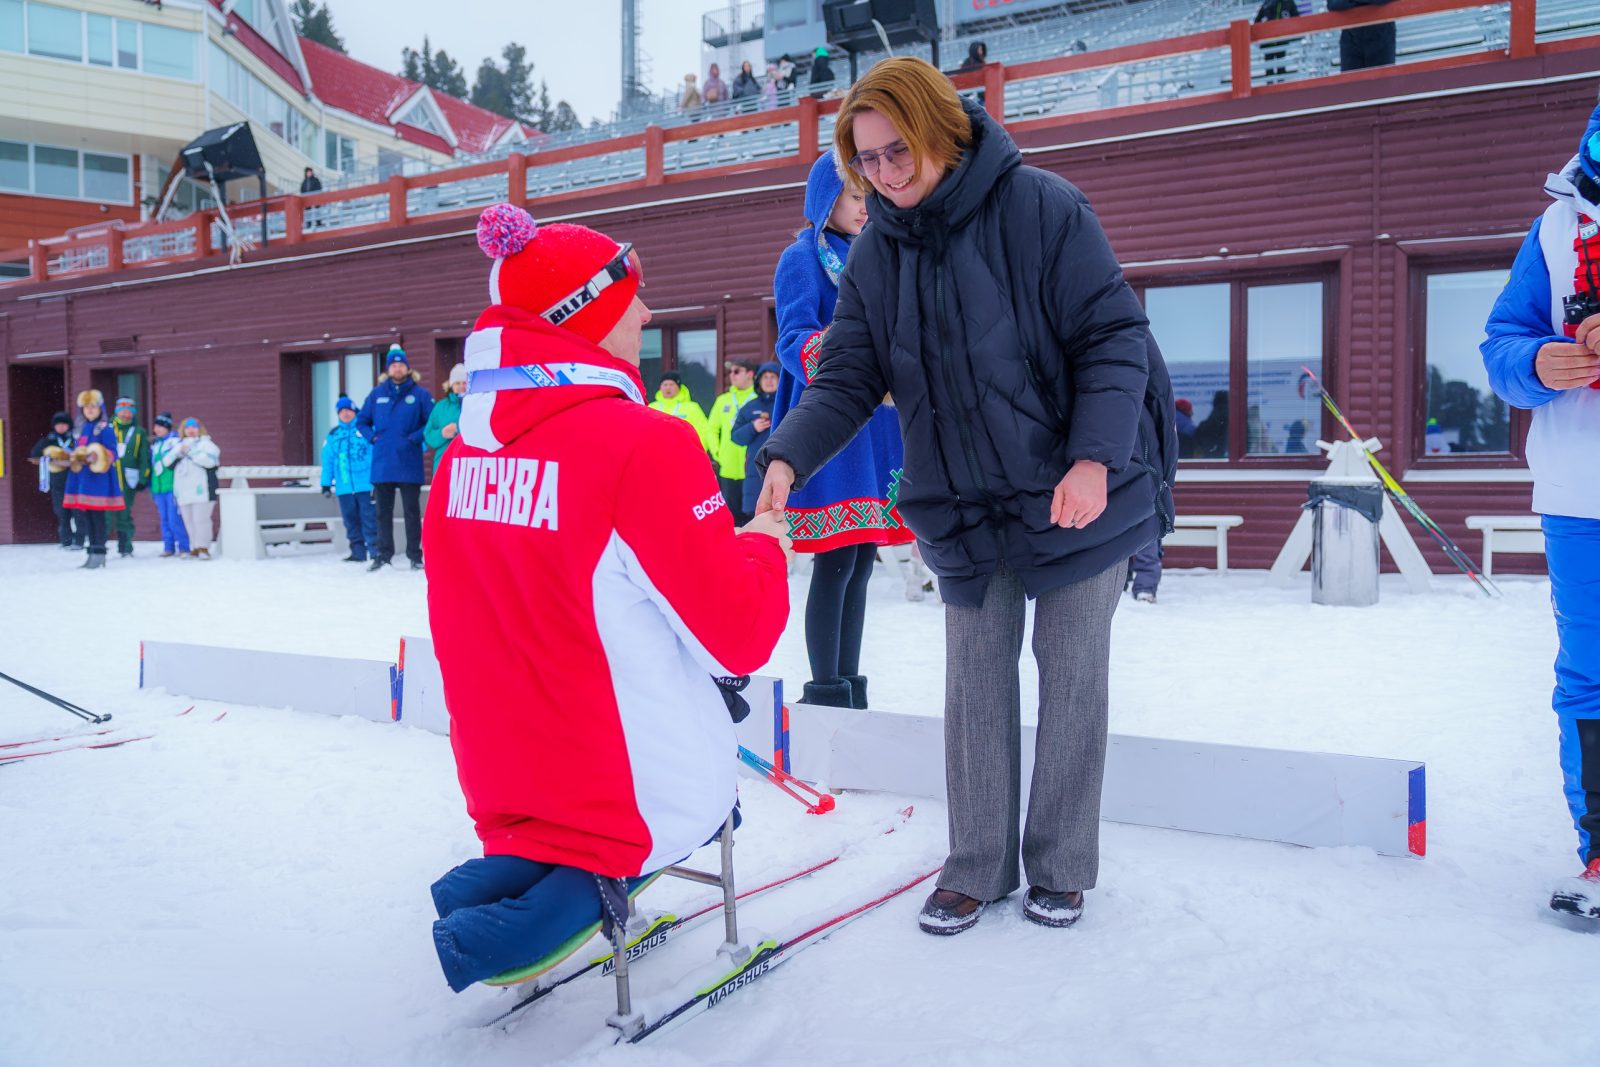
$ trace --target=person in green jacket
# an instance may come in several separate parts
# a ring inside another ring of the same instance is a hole
[[[122,510],[113,513],[112,522],[117,538],[120,557],[125,558],[132,556],[134,533],[133,508],[134,499],[140,488],[148,488],[151,474],[151,461],[148,434],[135,422],[136,408],[133,399],[121,397],[116,401],[112,426],[118,442],[116,470],[125,505]]]
[[[710,433],[705,413],[693,399],[687,387],[682,384],[681,376],[675,370],[663,373],[654,401],[648,407],[685,420],[694,428],[702,443],[709,453],[711,449]]]
[[[425,445],[433,451],[435,465],[443,450],[458,434],[462,398],[466,391],[468,382],[466,367],[458,363],[448,374],[446,389],[439,401],[435,403],[424,430]]]
[[[739,412],[755,395],[754,385],[756,365],[748,360],[727,362],[729,388],[714,401],[709,419],[710,436],[708,448],[719,470],[718,477],[726,504],[733,515],[737,527],[750,523],[752,516],[743,511],[743,484],[746,449],[732,440],[732,428]]]
[[[153,501],[156,505],[163,543],[162,559],[190,555],[190,545],[187,533],[174,492],[174,472],[179,456],[179,439],[173,432],[173,421],[170,413],[160,412],[153,421],[150,448],[152,471],[149,486]]]

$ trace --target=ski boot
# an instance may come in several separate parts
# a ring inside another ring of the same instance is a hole
[[[1551,897],[1550,906],[1553,910],[1589,919],[1600,919],[1600,856],[1590,861],[1585,870],[1579,876],[1562,881]]]

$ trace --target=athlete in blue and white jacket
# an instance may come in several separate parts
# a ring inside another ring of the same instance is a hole
[[[1585,871],[1556,889],[1550,907],[1600,920],[1600,389],[1589,388],[1600,381],[1600,109],[1595,109],[1576,157],[1544,187],[1554,201],[1533,226],[1516,259],[1510,279],[1491,313],[1482,350],[1492,389],[1510,405],[1533,410],[1526,455],[1534,479],[1533,510],[1541,514],[1559,639],[1553,704],[1560,726],[1560,763]]]

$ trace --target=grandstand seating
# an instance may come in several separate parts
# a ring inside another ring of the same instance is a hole
[[[1254,16],[1260,0],[1103,0],[1079,5],[1075,13],[954,37],[941,43],[941,58],[960,59],[973,41],[984,40],[991,60],[1014,64],[1215,30]],[[1132,62],[1008,83],[1005,113],[1008,121],[1082,112],[1226,91],[1232,75],[1226,48],[1182,56]],[[1475,9],[1413,18],[1398,23],[1397,65],[1506,47],[1509,37],[1509,9],[1502,3]],[[669,173],[761,160],[794,151],[799,131],[791,124],[670,142],[663,160]],[[674,129],[758,110],[758,101],[727,101],[686,112],[676,108],[674,90],[631,117],[545,137],[538,148],[555,148],[636,134],[653,125]],[[595,184],[643,177],[642,151],[540,167],[537,147],[530,155],[528,196],[543,196]],[[1338,71],[1338,31],[1326,31],[1281,42],[1282,57],[1267,60],[1264,44],[1253,59],[1252,81],[1263,84],[1324,76]],[[1600,31],[1600,0],[1538,0],[1537,38],[1550,41]],[[411,192],[408,207],[415,215],[492,203],[497,186],[488,178]],[[347,188],[380,180],[388,175],[372,170],[330,178],[328,188]],[[801,72],[801,87],[781,93],[776,105],[785,108],[810,91]],[[1326,0],[1300,0],[1302,15],[1326,11]],[[450,164],[502,158],[514,148],[506,147]],[[868,52],[858,58],[864,71],[886,56]],[[928,45],[901,48],[900,53],[930,57]],[[332,225],[358,225],[348,209]],[[831,137],[831,119],[824,118],[822,144]],[[371,208],[356,213],[371,222]]]
[[[973,41],[985,41],[989,59],[1010,65],[1073,54],[1082,54],[1224,28],[1233,21],[1253,19],[1260,0],[1084,0],[1071,14],[1023,21],[941,41],[941,55],[952,69]],[[1230,89],[1231,67],[1227,48],[1219,48],[1186,55],[1131,62],[1007,82],[1004,113],[1008,122],[1218,93]],[[636,134],[652,125],[679,129],[760,109],[760,100],[726,101],[685,113],[669,95],[647,102],[642,111],[627,118],[542,138],[528,154],[527,195],[536,198],[597,185],[636,180],[646,175],[642,148],[554,164],[540,164],[540,151]],[[1398,24],[1397,65],[1504,48],[1509,42],[1509,6],[1485,0],[1484,7],[1405,19]],[[795,152],[799,128],[790,123],[671,141],[664,146],[664,171],[678,173],[763,160]],[[1338,72],[1339,31],[1326,31],[1259,46],[1252,61],[1252,82],[1259,85],[1325,76]],[[488,205],[506,196],[505,176],[493,175],[408,191],[408,214],[418,216]],[[1536,36],[1544,42],[1600,32],[1600,0],[1537,0]],[[381,195],[307,209],[306,225],[334,229],[385,221],[388,199]],[[327,189],[348,188],[383,180],[390,172],[370,170],[325,178]],[[797,75],[802,87],[779,94],[778,107],[791,106],[800,95],[826,92],[806,85],[804,70]],[[530,146],[507,146],[482,156],[455,159],[449,166],[502,158]],[[1326,0],[1299,0],[1302,15],[1326,11]],[[833,118],[821,117],[819,143],[831,141]],[[861,54],[857,62],[863,71],[885,58],[883,54]],[[410,160],[405,174],[439,169]],[[927,45],[902,48],[900,54],[931,55]],[[849,68],[842,59],[834,65],[842,76]],[[161,254],[141,247],[136,255]]]

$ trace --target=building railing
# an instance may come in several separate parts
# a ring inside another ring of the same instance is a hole
[[[1283,91],[1337,80],[1366,79],[1531,57],[1600,45],[1600,26],[1574,37],[1563,24],[1541,42],[1538,0],[1396,0],[1390,5],[1255,24],[1240,20],[1220,29],[1178,37],[956,74],[951,80],[965,96],[980,94],[988,113],[1022,131]],[[650,125],[638,132],[595,142],[553,147],[351,188],[282,195],[230,206],[237,256],[254,252],[265,211],[269,242],[275,247],[334,237],[342,238],[471,215],[500,200],[536,209],[689,181],[810,164],[826,144],[841,99],[801,96],[791,105],[670,126]],[[26,249],[0,250],[0,286],[205,259],[226,249],[216,210],[207,208],[179,221],[141,224],[108,223],[29,243]],[[1293,72],[1293,59],[1267,57],[1265,47],[1282,47],[1353,27],[1487,8],[1508,25],[1504,38],[1485,33],[1481,50],[1432,58],[1410,57],[1400,65],[1331,75],[1316,67]]]

